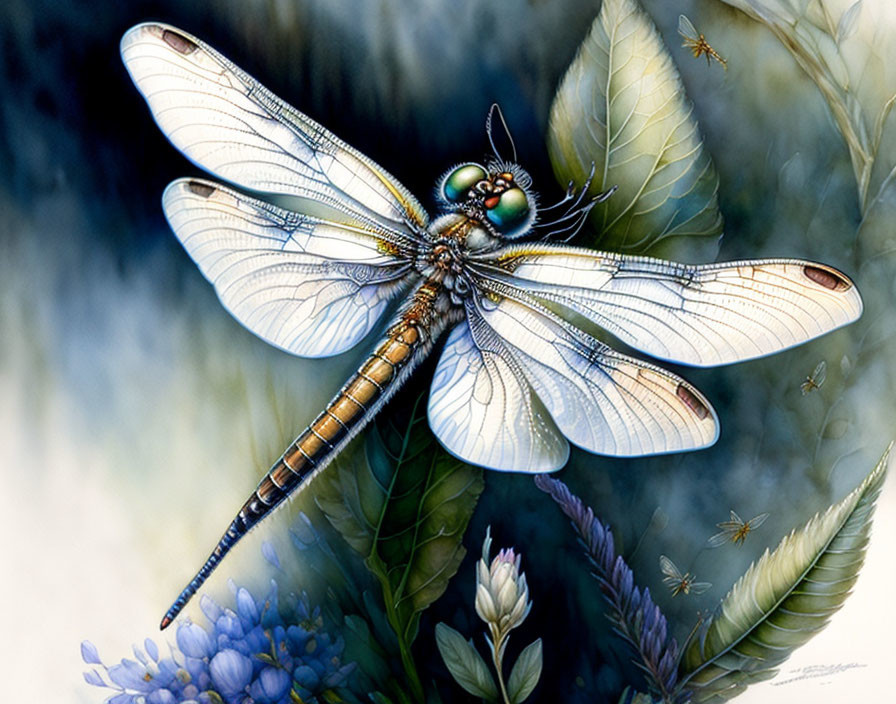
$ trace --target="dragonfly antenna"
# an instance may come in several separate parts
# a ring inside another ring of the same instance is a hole
[[[511,146],[513,158],[513,163],[517,163],[518,160],[516,148],[509,128],[501,110],[497,103],[493,103],[487,116],[486,127],[487,134],[493,151],[498,160],[504,162],[497,148],[493,136],[493,118],[496,113],[500,120]]]

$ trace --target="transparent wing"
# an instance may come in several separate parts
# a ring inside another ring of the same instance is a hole
[[[737,533],[741,526],[730,522],[725,522],[716,525],[722,529],[722,531],[711,536],[707,541],[708,546],[712,548],[718,547],[732,540]]]
[[[660,555],[659,560],[661,572],[664,574],[663,582],[669,586],[674,586],[681,582],[684,577],[678,568],[671,559],[664,555]]]
[[[140,92],[144,95],[159,126],[176,147],[199,166],[237,185],[259,191],[302,197],[341,213],[378,219],[383,226],[406,232],[410,236],[426,227],[427,215],[412,195],[380,167],[268,91],[265,87],[206,44],[179,29],[161,24],[145,23],[130,29],[120,41],[123,61]]]
[[[289,352],[310,358],[335,355],[354,346],[370,331],[392,299],[409,279],[410,261],[391,253],[395,246],[364,223],[336,223],[282,209],[206,180],[184,179],[173,182],[164,192],[163,207],[170,225],[205,277],[213,284],[223,305],[246,327],[265,340]]]
[[[698,34],[695,28],[689,19],[685,15],[681,14],[679,15],[678,32],[683,38],[695,41],[698,40]]]
[[[520,245],[477,258],[476,266],[482,276],[508,284],[541,300],[577,313],[612,333],[626,343],[657,358],[698,366],[713,366],[763,356],[794,346],[856,320],[862,312],[862,300],[854,284],[840,272],[824,265],[797,260],[760,260],[693,266],[642,257],[629,257],[574,248]]]
[[[698,595],[705,592],[712,587],[712,584],[707,582],[694,582],[689,585],[689,592]]]
[[[430,427],[443,445],[454,455],[468,462],[498,470],[530,472],[545,472],[558,469],[566,463],[570,447],[536,396],[522,371],[502,341],[472,310],[467,318],[453,329],[446,343],[434,375],[428,409]]]
[[[593,453],[616,456],[638,456],[696,449],[712,445],[718,437],[718,423],[714,412],[702,394],[682,379],[662,369],[618,353],[602,343],[559,319],[533,302],[525,303],[492,292],[488,296],[475,300],[476,313],[500,339],[508,354],[516,363],[564,436],[573,443]]]
[[[763,524],[769,516],[770,514],[766,512],[758,515],[751,519],[748,523],[751,530],[755,530]]]

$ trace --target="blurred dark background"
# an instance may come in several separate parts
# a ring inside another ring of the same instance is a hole
[[[33,652],[63,662],[53,682],[13,682],[13,691],[90,702],[101,698],[80,682],[77,642],[90,636],[110,661],[154,629],[160,613],[197,566],[258,477],[339,385],[362,351],[321,363],[296,360],[268,347],[231,320],[164,223],[159,196],[170,179],[198,172],[164,139],[119,61],[118,40],[136,22],[158,18],[203,38],[281,96],[389,170],[432,209],[434,181],[451,165],[486,154],[485,117],[490,104],[499,102],[544,203],[561,196],[544,149],[547,120],[555,88],[600,8],[597,1],[313,1],[66,3],[7,0],[0,9],[0,467],[8,535],[3,537],[4,593],[12,600],[8,660],[19,673],[33,672]],[[678,370],[705,392],[721,415],[722,435],[717,446],[699,453],[631,462],[577,454],[560,477],[615,529],[619,547],[684,639],[700,610],[711,609],[745,567],[786,532],[846,493],[873,467],[893,433],[892,364],[876,362],[888,349],[886,339],[856,358],[855,340],[866,328],[845,330],[794,351],[721,370]],[[772,36],[729,7],[709,0],[677,3],[675,9],[655,0],[645,2],[681,71],[720,177],[720,201],[727,228],[719,258],[797,256],[825,261],[858,276],[852,245],[859,218],[848,154],[815,87]],[[535,696],[610,701],[634,672],[602,616],[603,607],[578,546],[556,507],[525,478],[491,473],[465,542],[470,554],[448,594],[424,618],[418,643],[421,661],[437,668],[431,628],[442,619],[470,636],[478,628],[472,606],[474,561],[489,523],[498,545],[520,549],[535,605],[518,641],[545,641],[545,680]],[[746,518],[769,510],[769,521],[741,550],[708,553],[701,546],[732,507]],[[678,12],[687,12],[729,60],[728,73],[692,59],[675,34]],[[716,586],[701,598],[673,599],[663,591],[657,561],[662,552]],[[232,563],[257,573],[258,534],[277,534],[298,510],[293,507],[254,535]],[[822,358],[829,364],[826,387],[804,399],[798,386]],[[861,289],[880,312],[892,302],[892,292]],[[447,690],[444,701],[465,701],[457,687]],[[209,585],[226,595],[225,573]],[[423,369],[409,395],[428,383]]]

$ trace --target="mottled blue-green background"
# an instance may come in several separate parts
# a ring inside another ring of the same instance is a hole
[[[161,135],[119,61],[118,40],[127,27],[147,19],[165,20],[203,38],[295,105],[390,170],[431,208],[433,182],[448,166],[485,154],[484,119],[489,104],[501,103],[523,162],[547,202],[560,195],[548,161],[544,138],[553,92],[600,6],[593,1],[401,2],[387,0],[97,3],[7,0],[0,9],[0,503],[5,518],[0,583],[6,613],[0,660],[12,681],[11,700],[96,702],[100,693],[81,683],[77,642],[89,636],[111,662],[153,630],[162,611],[199,564],[264,470],[337,388],[364,350],[315,363],[289,357],[256,339],[229,317],[168,230],[160,211],[160,192],[172,178],[197,172]],[[720,443],[699,453],[631,462],[577,454],[559,476],[611,525],[640,582],[650,587],[682,639],[700,610],[711,609],[748,564],[787,532],[846,493],[872,468],[894,434],[893,263],[886,253],[869,263],[853,247],[861,217],[847,150],[820,93],[779,42],[756,23],[720,1],[644,2],[678,63],[720,178],[720,205],[727,224],[719,258],[798,256],[835,264],[856,279],[869,307],[863,322],[796,350],[722,370],[679,370],[711,399],[722,421]],[[572,534],[554,506],[526,477],[491,474],[467,536],[468,557],[448,593],[423,620],[417,648],[425,668],[438,666],[431,633],[438,619],[473,634],[473,560],[489,523],[497,545],[521,550],[535,606],[518,639],[544,638],[545,676],[535,700],[586,692],[596,701],[616,695],[630,671],[602,616],[602,604]],[[890,604],[874,603],[896,576],[883,558],[865,598],[870,616],[835,642],[841,662],[865,662],[850,686],[863,695],[875,694],[883,677],[876,657],[894,624]],[[264,582],[258,548],[261,538],[279,539],[299,505],[293,505],[250,536],[208,586],[224,596],[226,576]],[[732,507],[745,517],[767,510],[771,517],[743,548],[709,552],[700,547]],[[716,586],[698,599],[664,595],[656,559],[662,552]],[[727,72],[691,58],[675,33],[678,12],[686,12],[730,63]],[[822,358],[829,364],[826,386],[804,398],[798,385]],[[893,495],[886,492],[875,538],[893,544]],[[428,384],[426,368],[413,379],[418,391]],[[465,701],[458,688],[450,688],[444,701]],[[877,41],[896,40],[884,25]]]

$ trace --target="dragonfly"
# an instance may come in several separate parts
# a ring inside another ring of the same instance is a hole
[[[813,391],[820,388],[824,383],[826,379],[826,361],[822,360],[817,365],[811,375],[807,377],[800,385],[801,392],[803,396],[807,395]]]
[[[713,584],[706,582],[699,582],[695,581],[696,577],[688,572],[683,574],[670,558],[662,554],[659,559],[661,571],[664,575],[663,582],[671,591],[673,597],[680,594],[687,595],[691,593],[696,595],[704,592],[711,588]]]
[[[727,70],[727,61],[720,56],[707,41],[703,34],[698,33],[691,21],[684,15],[680,13],[679,18],[678,32],[684,40],[682,46],[688,48],[692,51],[694,58],[698,58],[702,55],[706,55],[707,64],[711,66],[711,59],[715,59],[719,63]]]
[[[696,266],[548,243],[549,234],[531,239],[547,225],[564,232],[581,223],[593,202],[577,197],[553,223],[540,223],[531,177],[516,161],[495,156],[454,166],[438,180],[439,214],[433,220],[410,192],[384,169],[275,95],[207,44],[183,31],[164,24],[145,23],[128,30],[120,43],[123,62],[163,133],[190,161],[231,185],[202,178],[177,179],[163,192],[163,210],[172,229],[228,310],[246,329],[290,354],[314,358],[329,357],[353,348],[375,329],[381,333],[365,361],[275,463],[237,513],[211,554],[165,615],[160,626],[167,627],[239,539],[327,465],[409,379],[417,366],[441,344],[427,406],[429,426],[447,451],[464,461],[494,470],[528,473],[554,472],[567,462],[571,443],[595,454],[629,457],[686,451],[712,446],[719,434],[718,416],[705,396],[683,378],[654,364],[616,351],[580,326],[595,323],[646,355],[693,366],[714,366],[762,356],[796,345],[853,321],[862,313],[862,300],[852,281],[832,266],[795,259],[767,259]],[[289,196],[290,209],[272,202]]]
[[[748,521],[744,521],[734,510],[730,510],[730,520],[719,523],[716,526],[722,530],[708,539],[708,545],[713,548],[718,547],[730,541],[736,544],[743,544],[748,534],[763,524],[770,514],[763,513],[756,516]]]

